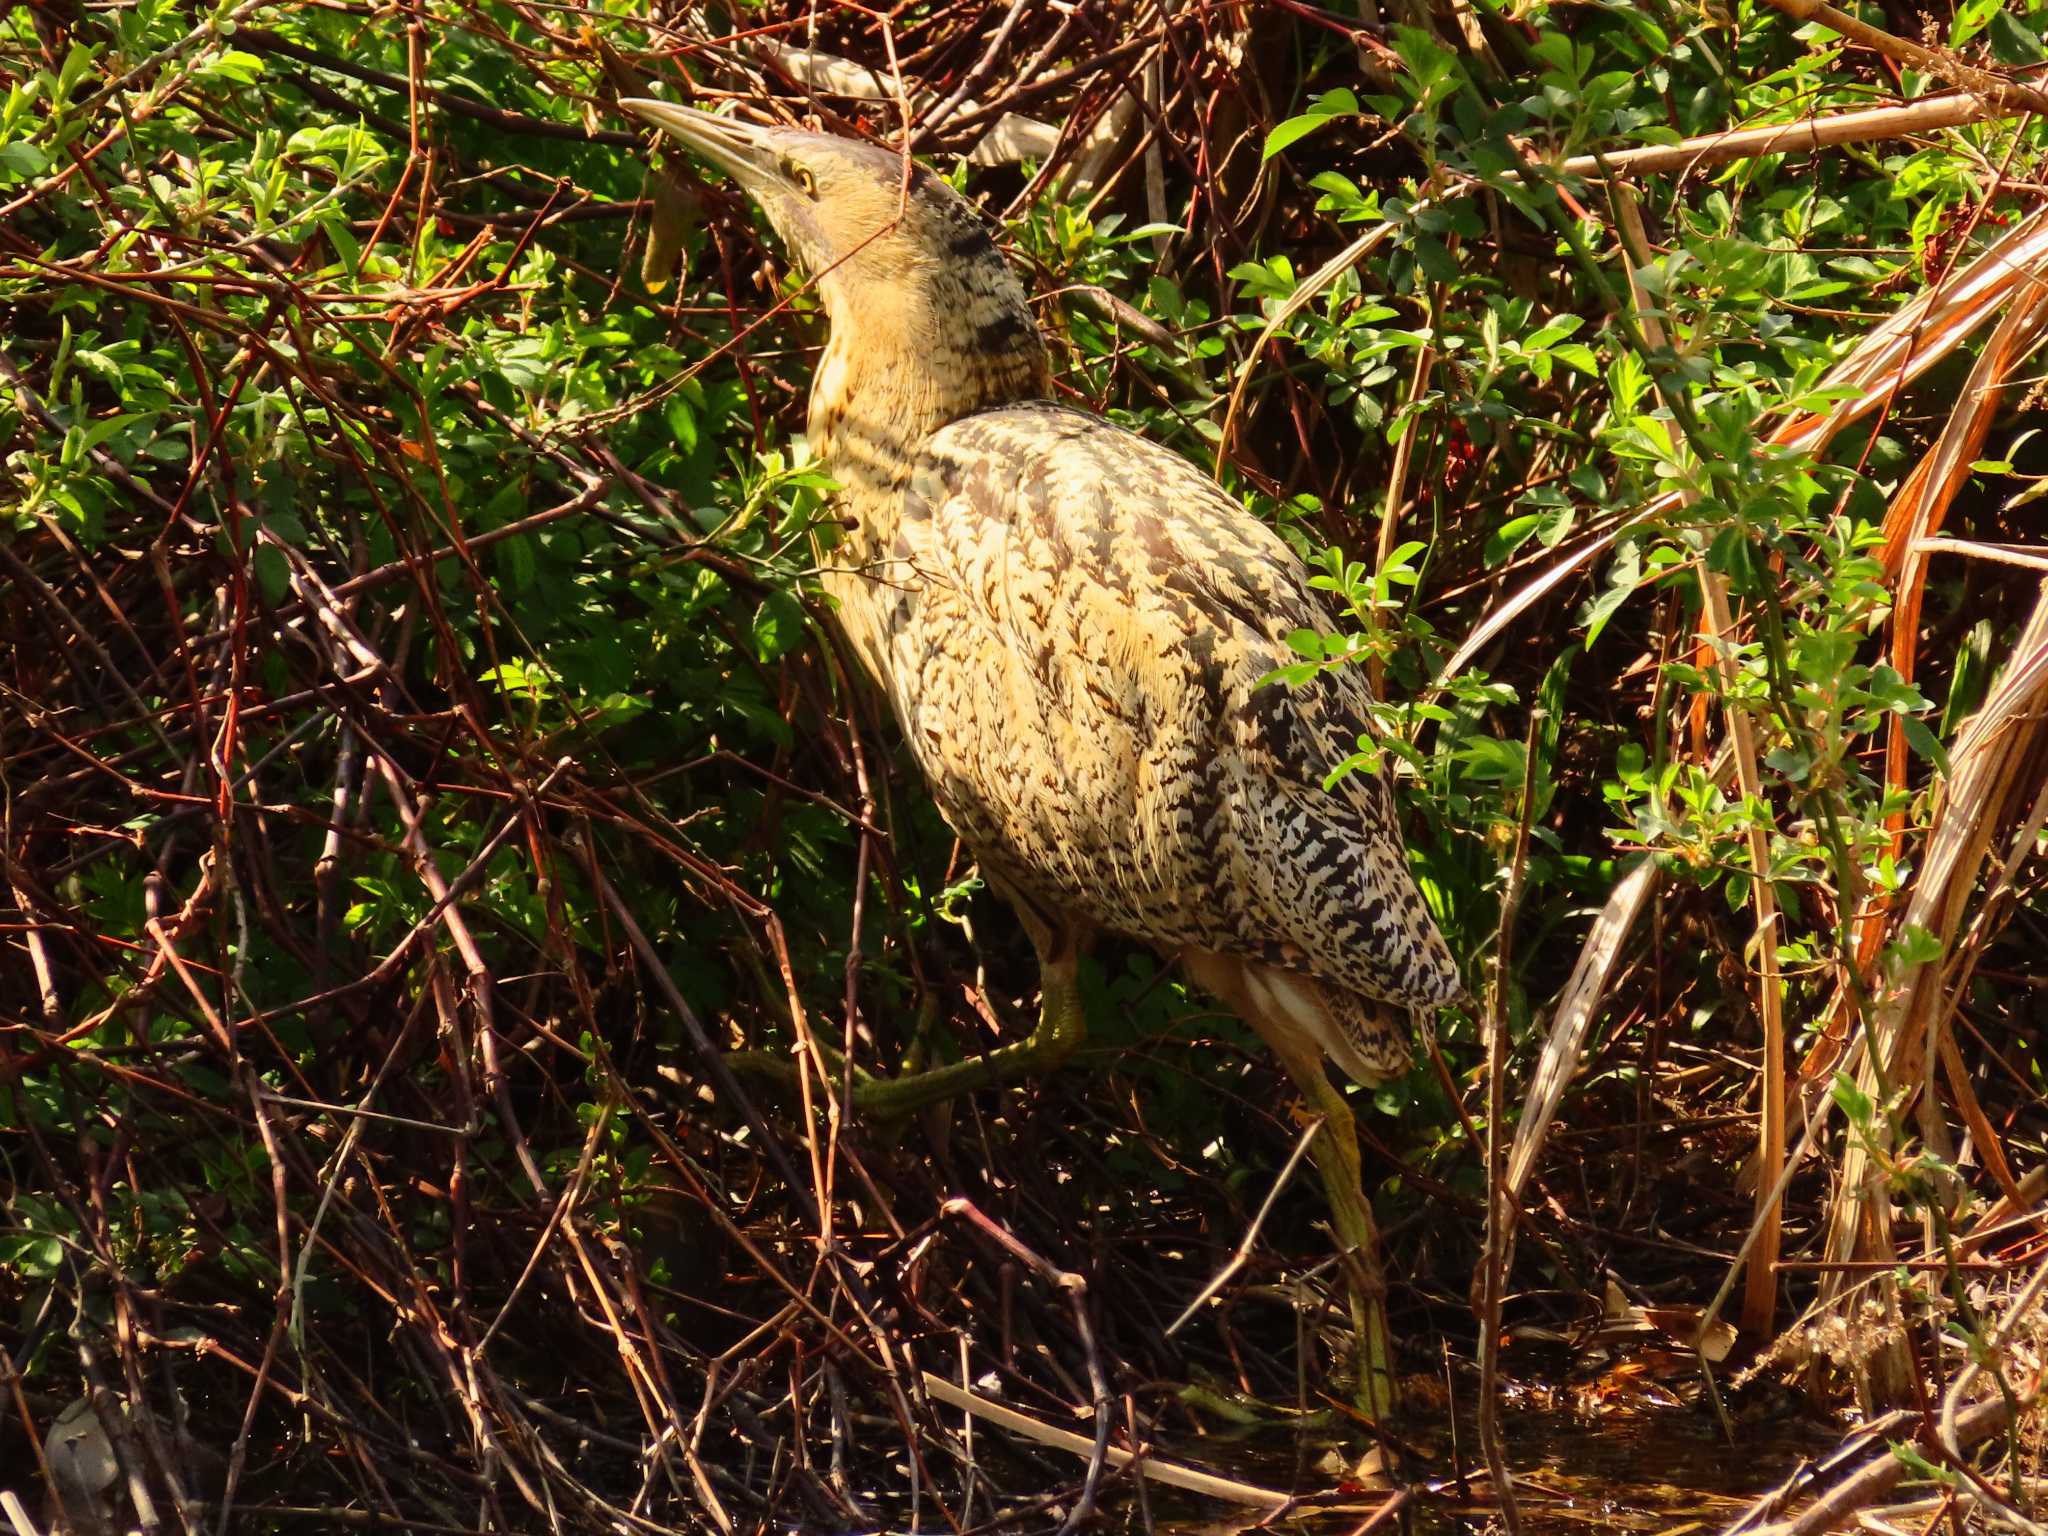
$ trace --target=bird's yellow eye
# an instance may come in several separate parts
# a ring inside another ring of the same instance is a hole
[[[817,194],[815,178],[809,169],[791,158],[785,157],[781,167],[785,175],[797,185],[805,196],[815,198]]]

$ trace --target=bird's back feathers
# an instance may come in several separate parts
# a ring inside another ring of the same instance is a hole
[[[1169,951],[1233,956],[1329,987],[1264,980],[1268,1007],[1357,1024],[1364,1000],[1431,1008],[1463,993],[1456,967],[1409,874],[1390,797],[1377,775],[1355,771],[1325,791],[1329,771],[1356,749],[1370,699],[1355,668],[1333,668],[1298,688],[1264,680],[1295,658],[1286,636],[1328,624],[1291,547],[1183,459],[1096,416],[1033,402],[982,412],[938,430],[916,458],[907,484],[851,489],[859,532],[841,570],[829,579],[847,630],[883,685],[946,817],[1000,878],[1046,904]],[[1329,1052],[1352,1071],[1340,1039]]]

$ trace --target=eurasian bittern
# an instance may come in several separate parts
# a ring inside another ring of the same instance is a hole
[[[1366,771],[1323,785],[1365,732],[1370,696],[1357,668],[1328,669],[1300,688],[1264,682],[1293,659],[1289,633],[1329,626],[1290,545],[1186,461],[1096,415],[1052,402],[1046,350],[1022,288],[974,209],[940,179],[877,146],[814,133],[748,125],[652,99],[621,103],[729,174],[754,199],[815,285],[831,329],[808,402],[811,450],[838,482],[846,535],[828,557],[824,582],[848,639],[887,696],[942,812],[1019,915],[1042,960],[1042,1015],[1027,1039],[953,1065],[860,1086],[861,1105],[895,1113],[1061,1063],[1085,1036],[1075,965],[1098,929],[1150,942],[1238,1012],[1278,1055],[1326,1122],[1316,1148],[1339,1237],[1359,1265],[1353,1299],[1376,1292],[1377,1262],[1350,1109],[1323,1069],[1326,1055],[1360,1084],[1376,1085],[1406,1069],[1410,1016],[1461,997],[1458,969],[1410,876],[1388,787]],[[1388,1401],[1386,1338],[1376,1303],[1356,1312],[1365,1333],[1364,1401]]]

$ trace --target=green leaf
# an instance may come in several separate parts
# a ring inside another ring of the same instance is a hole
[[[1955,651],[1954,668],[1950,689],[1940,720],[1940,733],[1952,736],[1964,720],[1980,706],[1988,687],[1995,636],[1995,631],[1990,619],[1982,619],[1972,628],[1963,645]]]
[[[1485,736],[1472,736],[1460,746],[1457,755],[1464,765],[1464,776],[1469,779],[1484,782],[1520,784],[1524,773],[1524,745],[1518,741],[1512,742]]]
[[[50,164],[48,157],[37,146],[27,143],[0,144],[0,170],[22,176],[40,175]]]
[[[538,566],[533,540],[525,535],[508,539],[498,547],[496,563],[497,569],[502,572],[510,590],[516,594],[532,587],[537,574]]]
[[[251,555],[251,566],[264,600],[268,605],[275,607],[283,601],[289,590],[289,567],[285,554],[274,545],[266,542],[257,544]]]
[[[1527,514],[1510,519],[1488,535],[1485,543],[1484,559],[1489,568],[1503,564],[1513,552],[1533,535],[1544,520],[1544,514]]]
[[[679,393],[671,394],[664,408],[664,418],[680,453],[686,457],[696,452],[699,441],[699,430],[696,415],[689,402]]]
[[[2044,49],[2042,37],[2007,9],[2001,8],[1992,17],[1986,34],[1994,55],[1999,62],[2010,65],[2032,65],[2043,57]]]
[[[1181,225],[1168,222],[1150,222],[1128,231],[1120,231],[1112,239],[1113,244],[1126,244],[1159,236],[1173,236],[1185,233]]]
[[[1936,736],[1923,721],[1911,715],[1900,714],[1899,719],[1908,744],[1916,754],[1932,764],[1943,777],[1950,776],[1950,766],[1944,749]]]
[[[1916,1477],[1945,1486],[1955,1486],[1959,1481],[1959,1475],[1951,1468],[1933,1463],[1909,1442],[1893,1441],[1888,1444],[1893,1457],[1911,1471]]]
[[[758,700],[738,691],[728,693],[721,702],[724,706],[743,718],[777,746],[786,749],[794,744],[794,733],[789,724],[776,712]]]
[[[1268,160],[1281,153],[1329,120],[1324,115],[1306,114],[1284,120],[1274,128],[1268,136],[1262,158]]]
[[[201,78],[224,78],[240,84],[255,84],[264,73],[265,63],[260,56],[239,50],[230,49],[202,65],[199,73]]]
[[[361,245],[343,218],[328,214],[319,220],[319,226],[326,235],[342,264],[353,271],[361,268]]]
[[[1618,355],[1608,369],[1607,379],[1612,400],[1611,412],[1618,420],[1634,414],[1638,404],[1651,384],[1646,370],[1635,352],[1625,351]]]
[[[1765,759],[1767,765],[1793,782],[1804,781],[1813,765],[1810,753],[1798,748],[1787,746],[1778,748],[1768,753]]]
[[[1262,158],[1269,160],[1337,116],[1359,116],[1360,108],[1355,94],[1347,89],[1340,88],[1323,94],[1312,104],[1306,113],[1281,121],[1268,135]]]
[[[1981,30],[2002,7],[2004,0],[1965,0],[1955,7],[1947,45],[1952,49],[1959,49]]]
[[[1589,602],[1585,610],[1584,622],[1586,629],[1585,645],[1589,648],[1596,643],[1606,624],[1635,591],[1638,580],[1637,572],[1632,570],[1625,574],[1618,570],[1609,587]]]
[[[1873,1102],[1846,1073],[1836,1072],[1830,1091],[1831,1097],[1852,1124],[1860,1129],[1866,1129],[1870,1126],[1874,1110]]]
[[[134,422],[151,418],[155,413],[144,412],[119,413],[93,423],[84,429],[81,435],[81,451],[89,453]]]
[[[1284,665],[1269,672],[1259,679],[1254,687],[1263,688],[1276,685],[1290,687],[1298,687],[1314,679],[1322,669],[1311,661]]]
[[[83,78],[100,50],[99,45],[73,42],[59,71],[53,99],[59,102],[68,101],[72,92]]]
[[[1577,342],[1565,342],[1550,348],[1550,355],[1559,362],[1580,372],[1590,375],[1597,375],[1599,368],[1597,356],[1590,346]]]
[[[805,633],[805,620],[801,605],[789,593],[777,591],[767,595],[757,610],[752,623],[752,636],[759,659],[765,663],[777,660],[801,643]]]
[[[1940,938],[1922,925],[1908,923],[1904,926],[1900,936],[1887,947],[1889,956],[1895,967],[1901,971],[1920,967],[1942,961],[1946,949]]]

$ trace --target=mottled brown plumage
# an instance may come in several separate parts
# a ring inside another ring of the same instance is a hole
[[[734,174],[816,280],[832,329],[809,401],[811,446],[839,483],[849,532],[830,558],[826,583],[848,637],[887,696],[941,809],[999,887],[1021,905],[1049,966],[1065,966],[1091,929],[1108,930],[1157,945],[1296,1060],[1309,1041],[1361,1083],[1380,1083],[1407,1066],[1409,1015],[1461,996],[1459,973],[1408,872],[1393,807],[1379,778],[1355,771],[1326,791],[1329,771],[1356,749],[1370,702],[1357,669],[1333,669],[1299,689],[1261,682],[1293,658],[1286,636],[1328,623],[1290,546],[1185,460],[1096,416],[1050,402],[1045,349],[1020,287],[972,208],[935,177],[878,148],[822,135],[748,127],[656,102],[627,104]]]

